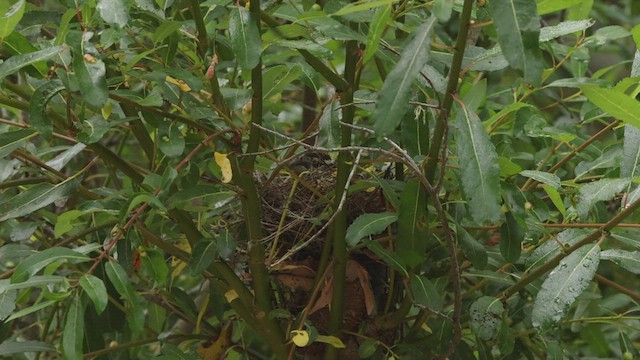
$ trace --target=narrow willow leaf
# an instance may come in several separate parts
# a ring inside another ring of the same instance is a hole
[[[25,142],[31,138],[36,136],[38,134],[30,129],[19,129],[21,130],[11,131],[0,134],[0,158],[3,158],[8,155],[14,150],[22,146]]]
[[[582,31],[594,25],[595,21],[591,19],[585,20],[570,20],[562,22],[556,25],[545,27],[540,29],[540,42],[545,42],[557,38],[561,36],[568,35],[580,31]]]
[[[515,347],[516,333],[514,330],[509,327],[509,319],[503,319],[499,332],[498,343],[498,347],[500,351],[501,355],[510,355],[513,351]]]
[[[70,194],[77,186],[79,182],[76,179],[70,178],[63,182],[55,185],[47,183],[43,183],[36,185],[0,204],[0,221],[2,221],[30,214],[63,198]]]
[[[126,26],[129,20],[129,1],[123,0],[98,0],[97,9],[99,13],[101,18],[106,22],[110,24],[115,25],[120,28],[122,28]]]
[[[376,10],[371,22],[368,34],[367,35],[366,47],[364,53],[362,62],[365,64],[372,59],[379,47],[379,43],[385,28],[391,17],[391,5],[386,5]]]
[[[554,12],[562,10],[578,4],[585,0],[541,0],[537,2],[538,15],[543,15]]]
[[[629,125],[625,125],[624,134],[624,140],[622,155],[620,162],[620,176],[626,178],[635,178],[640,176],[640,128]]]
[[[358,354],[361,359],[364,359],[369,357],[373,355],[376,351],[379,344],[379,341],[375,339],[370,338],[365,340],[360,344],[360,345],[358,349]]]
[[[8,322],[28,315],[41,310],[45,308],[55,304],[59,302],[59,300],[49,300],[47,301],[42,301],[33,305],[29,306],[18,311],[14,313],[4,321]],[[59,293],[56,295],[62,295],[67,296],[71,293]]]
[[[47,166],[49,166],[54,169],[59,171],[63,169],[65,165],[79,154],[83,150],[87,147],[83,144],[76,144],[62,153],[58,155],[54,158],[46,162]]]
[[[365,246],[379,257],[385,263],[395,270],[399,272],[402,276],[407,277],[408,273],[403,263],[403,259],[400,259],[396,254],[391,252],[384,248],[377,242],[369,240],[364,241]]]
[[[506,59],[513,68],[523,71],[525,81],[536,86],[540,84],[543,67],[542,53],[539,47],[539,37],[540,27],[535,0],[494,0],[489,3],[489,10],[493,19],[498,35],[498,42]]]
[[[108,303],[108,296],[106,288],[102,280],[95,276],[89,274],[85,274],[80,278],[79,282],[84,291],[92,301],[97,314],[101,314],[105,310]]]
[[[616,194],[625,190],[627,186],[631,183],[631,179],[602,179],[582,186],[579,191],[580,197],[576,210],[582,219],[586,219],[591,208],[599,201],[611,200]]]
[[[507,262],[514,263],[519,260],[521,253],[521,248],[525,233],[524,231],[511,212],[510,211],[505,214],[506,220],[504,224],[502,224],[500,231],[501,236],[500,241],[500,253]]]
[[[330,15],[335,16],[342,16],[358,12],[366,11],[376,7],[385,6],[389,6],[399,1],[397,0],[367,0],[365,1],[360,1],[348,4],[337,11]]]
[[[4,38],[11,34],[24,15],[26,0],[19,0],[9,8],[7,12],[0,18],[0,39]]]
[[[75,360],[82,360],[83,358],[84,324],[84,308],[81,300],[81,296],[77,295],[73,299],[68,309],[62,335],[62,352],[64,359]]]
[[[595,275],[597,269],[600,261],[600,246],[586,245],[578,249],[562,260],[556,268],[552,270],[542,286],[536,297],[532,313],[532,322],[535,327],[541,330],[548,330],[560,321],[568,311],[571,305],[575,300],[587,287]]]
[[[30,122],[33,128],[42,134],[43,138],[50,140],[52,137],[53,126],[46,113],[47,105],[54,96],[65,89],[65,87],[59,79],[55,79],[46,82],[35,90],[29,102]]]
[[[231,40],[231,46],[237,59],[238,63],[242,69],[247,70],[253,69],[260,61],[261,57],[261,41],[259,32],[257,26],[257,19],[254,19],[252,14],[248,10],[241,6],[236,6],[231,10],[231,14],[229,22],[229,28]]]
[[[0,356],[5,356],[13,354],[22,354],[30,352],[47,352],[56,351],[55,347],[51,344],[45,342],[37,341],[13,341],[7,340],[0,344]]]
[[[66,280],[63,276],[51,275],[34,275],[28,277],[28,279],[22,282],[11,283],[11,280],[2,280],[7,282],[6,283],[0,282],[0,292],[12,290],[18,290],[26,288],[35,287],[39,287],[61,283],[65,282]]]
[[[298,64],[294,64],[291,66],[280,65],[271,67],[264,72],[263,79],[263,99],[266,101],[273,101],[272,98],[279,102],[281,98],[278,96],[290,83],[299,78],[302,72],[302,68]]]
[[[620,165],[620,161],[622,150],[620,147],[615,146],[610,148],[606,150],[596,159],[592,161],[582,161],[576,166],[574,171],[575,175],[575,180],[581,178],[591,172],[598,169],[607,169],[616,167]]]
[[[80,90],[86,102],[92,106],[101,107],[105,104],[108,99],[108,90],[106,78],[106,70],[104,62],[100,59],[88,53],[84,54],[80,52],[76,51],[73,58],[73,67]]]
[[[30,53],[13,56],[8,59],[1,64],[0,65],[0,85],[4,82],[5,77],[14,73],[24,67],[38,62],[47,60],[57,55],[68,47],[64,46],[53,46],[53,47]]]
[[[473,266],[477,269],[481,270],[485,268],[487,264],[488,258],[487,252],[483,245],[481,244],[475,239],[461,226],[457,226],[456,230],[458,237],[458,243],[461,249],[464,254],[471,262]]]
[[[354,220],[347,230],[346,237],[347,245],[351,247],[356,246],[360,241],[362,239],[369,236],[378,234],[385,230],[389,225],[397,221],[398,217],[396,213],[388,212],[381,212],[383,213],[367,214],[363,214]]]
[[[443,300],[440,293],[427,277],[420,275],[412,275],[410,286],[415,303],[416,303],[431,310],[441,311],[443,307]]]
[[[541,171],[531,170],[525,170],[520,172],[520,175],[530,178],[538,182],[549,185],[555,189],[559,189],[561,186],[560,182],[560,178],[556,175],[551,173]]]
[[[501,301],[494,297],[484,296],[477,299],[471,306],[469,310],[470,320],[470,325],[474,332],[480,339],[488,341],[493,339],[497,336],[502,316],[504,309]]]
[[[143,330],[144,324],[144,312],[139,303],[137,295],[124,269],[121,265],[114,261],[110,261],[105,264],[105,269],[107,276],[117,291],[126,302],[128,306],[126,307],[127,311],[127,318],[129,327],[133,333],[139,333]]]
[[[16,302],[17,290],[5,290],[0,292],[0,321],[4,321],[8,317],[9,317],[16,307]]]
[[[582,85],[580,88],[589,100],[601,109],[608,113],[613,117],[633,126],[640,128],[640,102],[633,98],[621,92],[611,89],[602,88],[596,85]]]
[[[553,238],[548,240],[536,248],[527,259],[527,265],[531,267],[545,263],[548,260],[554,257],[564,250],[563,248],[569,248],[585,237],[590,234],[590,231],[586,229],[569,229],[559,233]]]
[[[54,247],[36,253],[21,261],[16,268],[11,278],[11,283],[18,283],[26,281],[33,275],[49,264],[60,261],[66,261],[72,263],[78,263],[88,261],[91,259],[87,256],[67,248],[61,247]]]
[[[330,148],[333,147],[339,147],[341,143],[341,138],[342,134],[341,130],[338,104],[338,101],[333,101],[327,106],[326,106],[320,118],[318,126],[319,128],[319,134],[317,140],[317,145]]]
[[[142,262],[144,271],[148,274],[150,279],[154,281],[160,286],[165,286],[169,273],[169,268],[166,263],[166,261],[162,253],[157,250],[151,249],[146,249],[145,253],[141,257]]]
[[[190,258],[188,263],[188,267],[193,275],[198,275],[208,268],[218,256],[218,251],[216,243],[213,239],[209,239],[205,238],[196,243],[192,251],[192,254]]]
[[[601,252],[601,259],[611,261],[625,269],[630,272],[636,274],[640,274],[640,251],[630,251],[618,249],[610,249]]]
[[[516,111],[524,107],[529,107],[533,105],[520,102],[516,102],[518,103],[513,103],[508,105],[487,120],[483,122],[485,127],[489,127],[491,126],[500,119],[513,112],[518,112]]]
[[[551,186],[545,184],[542,186],[545,191],[553,203],[555,207],[559,210],[563,217],[566,217],[566,208],[559,193],[556,189]]]
[[[460,170],[460,177],[467,202],[474,220],[479,223],[496,223],[500,217],[500,204],[501,200],[499,184],[500,172],[496,150],[489,137],[476,114],[468,112],[466,108],[460,106],[455,120],[453,132],[456,142],[456,149]]]
[[[426,240],[428,230],[427,215],[426,211],[427,207],[427,196],[426,192],[421,186],[417,179],[412,179],[407,182],[403,191],[398,216],[397,254],[402,258],[403,264],[409,267],[415,266],[423,261],[427,244]]]
[[[394,67],[385,80],[379,92],[379,96],[373,116],[374,126],[374,130],[379,137],[388,135],[395,130],[406,113],[409,109],[409,103],[412,85],[416,77],[427,62],[429,54],[429,49],[431,41],[431,34],[436,18],[432,16],[422,25],[415,31],[413,39],[405,46],[398,62]]]
[[[440,22],[446,22],[450,19],[453,8],[454,1],[448,0],[435,0],[432,9],[433,14],[437,17]]]

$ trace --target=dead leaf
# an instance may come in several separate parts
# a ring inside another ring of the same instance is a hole
[[[224,359],[227,350],[231,344],[231,339],[232,329],[231,322],[225,326],[217,339],[213,343],[206,347],[206,343],[201,345],[197,350],[197,352],[203,360],[219,360]]]

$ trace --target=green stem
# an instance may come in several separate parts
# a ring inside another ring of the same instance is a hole
[[[189,5],[192,12],[193,17],[198,35],[198,51],[201,59],[205,59],[206,55],[209,45],[209,41],[204,22],[200,9],[200,2],[197,0],[189,0]]]
[[[344,318],[344,291],[346,283],[345,277],[348,254],[345,239],[347,227],[347,213],[343,207],[336,216],[332,229],[333,263],[333,288],[329,326],[329,333],[334,336],[339,336],[341,332]],[[356,72],[358,45],[357,41],[350,41],[346,43],[345,70],[344,77],[349,85],[340,95],[343,106],[343,122],[347,124],[353,124],[356,109],[353,105],[353,91],[357,88],[356,79]],[[334,209],[337,211],[341,199],[346,188],[351,167],[349,163],[350,155],[346,152],[339,152],[337,160],[337,175],[335,188]],[[351,145],[351,136],[352,128],[348,126],[341,126],[341,147],[347,147]],[[337,359],[338,355],[337,349],[329,345],[326,347],[325,359]]]
[[[428,158],[426,166],[426,178],[432,183],[435,177],[435,172],[446,126],[448,122],[448,118],[453,104],[453,95],[457,92],[459,76],[464,55],[465,47],[470,23],[471,11],[473,6],[474,0],[464,0],[463,8],[460,16],[458,33],[456,41],[455,50],[449,74],[449,78],[444,100],[435,126],[432,145],[429,150]]]

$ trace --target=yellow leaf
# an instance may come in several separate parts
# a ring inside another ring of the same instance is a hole
[[[344,343],[338,338],[334,336],[318,335],[316,339],[317,343],[318,342],[326,343],[331,345],[335,348],[344,348],[346,347]]]
[[[307,331],[301,330],[294,330],[290,332],[292,339],[292,340],[295,345],[299,347],[304,347],[308,345],[310,339],[309,334]]]
[[[170,76],[166,76],[165,80],[168,82],[173,84],[177,86],[183,92],[187,92],[191,91],[191,89],[188,84],[186,84],[183,80],[179,80],[174,78]]]
[[[239,297],[237,293],[233,288],[225,293],[225,297],[228,303],[230,303]]]
[[[227,324],[223,329],[219,336],[213,343],[208,346],[202,345],[197,349],[197,352],[203,360],[216,360],[224,358],[225,353],[231,343],[231,332],[232,328],[230,324]]]
[[[103,106],[101,110],[103,118],[106,120],[109,118],[112,112],[112,103],[110,102],[106,102],[104,106]]]
[[[231,164],[226,154],[222,153],[214,152],[214,157],[215,161],[221,170],[222,175],[221,182],[226,183],[231,182],[232,176]]]

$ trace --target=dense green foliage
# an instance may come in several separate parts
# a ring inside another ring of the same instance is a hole
[[[547,0],[323,1],[69,0],[0,0],[0,357],[11,359],[142,359],[253,358],[516,359],[639,358],[640,244],[640,175],[640,51],[639,1]]]

